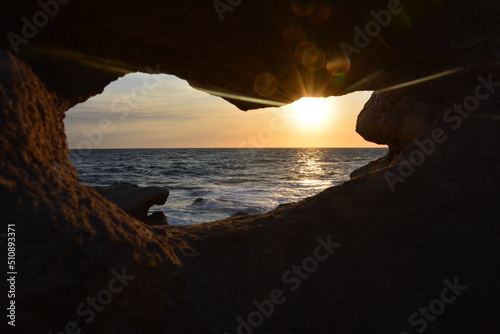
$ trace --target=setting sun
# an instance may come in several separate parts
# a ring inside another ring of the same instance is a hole
[[[301,126],[305,125],[309,127],[315,127],[321,125],[332,111],[332,107],[331,102],[324,98],[317,98],[305,97],[290,105],[291,110],[293,111],[297,121]]]
[[[65,123],[70,148],[221,148],[248,147],[376,147],[376,144],[367,142],[355,132],[357,116],[373,92],[368,91],[356,92],[338,97],[318,98],[306,97],[286,106],[262,108],[254,111],[243,112],[224,100],[193,88],[185,81],[170,75],[153,75],[145,73],[133,73],[125,76],[109,85],[104,92],[73,108],[66,114]],[[145,81],[151,84],[157,83],[156,87],[139,96],[135,91]],[[110,126],[113,131],[103,132],[98,128],[102,119],[114,121]]]

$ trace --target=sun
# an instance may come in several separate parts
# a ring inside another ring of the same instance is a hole
[[[328,100],[324,98],[317,98],[305,97],[291,104],[290,107],[293,112],[297,122],[300,123],[300,126],[312,127],[316,127],[322,125],[326,120],[330,112],[332,107]]]

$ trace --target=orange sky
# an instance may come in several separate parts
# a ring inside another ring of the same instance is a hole
[[[70,148],[193,148],[238,147],[378,147],[379,145],[367,142],[355,132],[356,117],[372,92],[357,92],[341,97],[331,97],[327,99],[309,99],[288,106],[243,112],[222,99],[193,89],[184,81],[173,76],[136,73],[126,76],[112,83],[105,89],[104,93],[76,106],[67,112],[65,122],[67,135]]]

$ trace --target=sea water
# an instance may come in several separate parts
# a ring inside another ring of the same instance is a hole
[[[142,187],[155,186],[167,187],[170,191],[170,195],[165,205],[152,207],[152,211],[163,211],[168,218],[169,223],[173,225],[188,225],[224,219],[238,212],[257,214],[275,209],[280,204],[292,203],[316,194],[327,188],[347,181],[352,171],[386,154],[388,148],[246,148],[244,149],[106,149],[82,151],[78,150],[71,150],[71,157],[82,184],[90,186],[107,186],[116,181],[121,181],[136,184]]]

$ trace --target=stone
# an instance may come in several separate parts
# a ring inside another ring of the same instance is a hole
[[[165,204],[169,195],[169,190],[164,187],[145,187],[141,188],[137,185],[125,182],[114,182],[113,184],[107,187],[92,187],[96,190],[106,199],[116,204],[127,213],[139,220],[150,225],[164,225],[168,224],[166,216],[161,212],[155,212],[151,215],[148,215],[148,212],[153,205],[161,205]]]
[[[239,211],[234,214],[230,216],[232,217],[230,218],[235,217],[239,217],[248,216],[249,214],[247,212],[243,211]]]
[[[206,200],[203,198],[198,198],[194,200],[192,204],[193,205],[199,205],[203,204]]]
[[[149,225],[153,226],[158,225],[169,225],[168,220],[166,216],[163,212],[159,211],[156,211],[144,218],[143,219],[142,221]]]
[[[289,206],[293,205],[293,203],[281,203],[283,204],[279,204],[276,208],[277,209],[281,209],[286,207]]]
[[[410,97],[403,96],[393,93],[380,93],[374,92],[372,96],[361,111],[357,119],[356,130],[366,141],[387,145],[392,155],[397,155],[426,130],[439,116],[439,109],[432,104],[426,103]]]
[[[403,96],[393,93],[382,93],[374,92],[372,96],[361,111],[357,119],[356,130],[365,140],[379,144],[387,145],[389,150],[386,156],[358,169],[351,174],[351,179],[362,176],[369,172],[382,168],[388,165],[407,147],[418,137],[423,134],[428,127],[432,125],[439,116],[439,109],[435,105],[423,102],[411,97]]]

